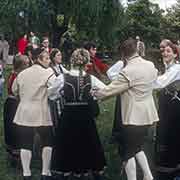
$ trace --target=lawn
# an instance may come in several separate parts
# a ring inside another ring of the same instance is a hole
[[[121,164],[120,161],[120,157],[118,156],[117,145],[113,144],[109,144],[109,139],[111,135],[112,124],[113,120],[114,108],[114,98],[112,98],[107,101],[100,104],[101,109],[101,113],[97,120],[96,119],[98,129],[105,152],[108,167],[105,174],[108,180],[125,180],[126,178],[124,174],[124,176],[120,178],[120,168]],[[11,161],[9,160],[5,149],[3,129],[3,116],[2,118],[3,110],[3,103],[6,97],[6,91],[4,91],[3,99],[2,97],[0,100],[0,180],[22,180],[21,167],[15,167],[17,168],[12,167]],[[35,159],[32,163],[33,175],[33,180],[39,180],[40,174],[40,161]],[[147,142],[145,146],[145,149],[147,153],[148,158],[150,159],[152,165],[152,142],[151,144],[149,140],[147,137]],[[5,71],[5,72],[6,79],[11,70],[11,66],[8,66]],[[138,176],[141,176],[141,173],[138,173]]]

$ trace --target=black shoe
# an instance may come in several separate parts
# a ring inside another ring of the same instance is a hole
[[[31,176],[23,176],[23,180],[31,180]]]
[[[52,176],[42,175],[41,176],[41,180],[52,180]]]

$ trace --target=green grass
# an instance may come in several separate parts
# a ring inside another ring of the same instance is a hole
[[[109,144],[109,139],[111,136],[111,132],[113,119],[114,109],[114,98],[112,98],[104,102],[103,101],[100,105],[101,109],[101,114],[96,121],[99,133],[102,143],[104,147],[105,153],[106,158],[108,167],[106,171],[106,176],[108,180],[126,180],[125,176],[124,175],[121,179],[120,176],[120,168],[121,164],[120,162],[120,158],[118,154],[117,145],[111,144]],[[2,116],[3,110],[3,103],[5,99],[7,94],[5,89],[4,93],[3,98],[0,99],[0,180],[21,180],[22,178],[22,171],[20,167],[13,168],[12,166],[5,150],[4,138],[3,127],[3,120]],[[37,160],[33,161],[32,162],[33,176],[33,180],[39,180],[40,174],[40,168],[41,170],[40,162]],[[7,67],[5,73],[6,79],[11,70],[11,66]],[[151,158],[151,153],[149,153],[149,157]],[[147,150],[150,151],[152,150]]]

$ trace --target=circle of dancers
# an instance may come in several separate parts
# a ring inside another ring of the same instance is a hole
[[[43,37],[41,44],[39,38],[31,31],[31,36],[28,42],[26,33],[17,43],[18,52],[13,58],[13,69],[8,77],[7,84],[8,96],[5,101],[3,114],[4,122],[4,137],[7,153],[15,160],[19,160],[22,167],[22,176],[23,180],[33,180],[33,175],[31,169],[31,160],[36,156],[42,160],[41,165],[41,180],[69,180],[70,178],[80,180],[87,180],[91,178],[95,180],[106,180],[105,171],[108,166],[106,160],[103,146],[100,139],[96,124],[96,119],[100,114],[99,102],[104,101],[109,98],[115,96],[116,100],[111,141],[115,141],[118,146],[118,153],[122,160],[121,167],[119,167],[120,174],[125,171],[128,180],[137,180],[137,172],[136,167],[138,163],[142,171],[143,176],[143,180],[166,179],[172,179],[177,178],[180,165],[180,143],[178,139],[178,132],[180,132],[180,80],[179,47],[167,39],[162,40],[160,44],[160,51],[164,67],[163,71],[158,71],[153,62],[145,59],[145,46],[138,35],[136,39],[130,38],[119,45],[118,52],[121,56],[120,60],[110,67],[97,56],[97,45],[92,42],[87,42],[78,48],[72,47],[66,56],[68,59],[65,63],[66,67],[64,67],[63,60],[64,54],[57,48],[50,48],[49,37]],[[154,126],[156,127],[153,134],[156,174],[152,173],[143,145],[147,139],[149,132]],[[0,67],[0,95],[2,95],[2,88],[4,84],[3,69],[7,65],[2,63]],[[153,95],[153,91],[157,92],[158,104],[158,112]],[[109,79],[110,83],[105,83],[104,79]]]

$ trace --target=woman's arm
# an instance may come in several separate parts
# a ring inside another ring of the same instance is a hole
[[[61,65],[59,66],[61,67],[64,74],[68,74],[69,72],[66,68]]]
[[[102,89],[96,90],[95,91],[93,94],[97,99],[106,99],[112,96],[118,95],[119,94],[125,91],[130,88],[130,84],[128,79],[125,75],[124,73],[120,73],[117,80],[113,80],[109,85]]]
[[[118,77],[118,75],[123,67],[124,66],[123,61],[119,61],[116,63],[108,69],[107,74],[108,78],[112,81],[112,80],[116,80]]]
[[[162,75],[158,76],[158,77],[154,84],[154,89],[159,89],[163,88],[167,86],[173,82],[177,80],[180,80],[180,65],[175,66],[177,67],[172,67]]]
[[[92,90],[93,88],[100,89],[107,87],[106,86],[104,83],[97,78],[95,76],[91,75],[91,80]]]
[[[64,84],[64,78],[63,74],[60,74],[60,75],[56,77],[55,74],[52,74],[49,78],[47,82],[47,87],[49,100],[50,98],[51,100],[55,99],[59,97],[60,93],[59,93],[62,88],[63,88]]]

